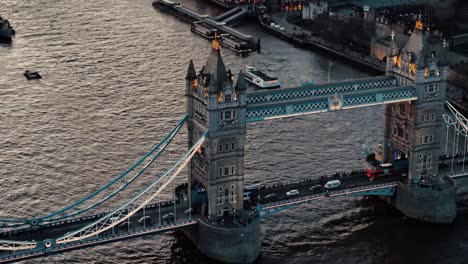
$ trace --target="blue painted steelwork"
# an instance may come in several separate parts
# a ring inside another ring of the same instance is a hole
[[[378,189],[370,190],[359,192],[348,194],[348,196],[393,196],[395,193],[395,187],[393,186],[391,187],[382,188]]]
[[[396,87],[396,78],[389,76],[384,76],[372,78],[355,80],[319,85],[307,84],[300,87],[265,91],[247,93],[247,106],[253,106],[268,103],[282,102],[290,100],[310,99],[310,98],[340,94],[384,88],[392,87]]]
[[[81,214],[92,209],[109,200],[121,191],[126,189],[130,184],[143,174],[146,169],[146,167],[141,170],[137,175],[115,191],[110,194],[105,198],[85,208],[75,212],[56,217],[53,217],[62,214],[80,205],[104,191],[126,176],[150,156],[156,152],[163,144],[167,143],[164,147],[160,149],[158,153],[151,159],[150,164],[154,162],[162,153],[181,129],[181,128],[189,116],[185,115],[171,132],[165,136],[162,141],[155,146],[146,154],[133,165],[123,173],[99,189],[74,203],[47,215],[39,218],[19,220],[5,219],[0,219],[0,222],[9,223],[14,223],[17,225],[11,225],[12,227],[27,224],[34,226],[40,224],[45,221],[56,221]]]
[[[86,243],[90,240],[102,238],[102,234],[111,228],[129,219],[135,213],[142,208],[173,180],[196,152],[204,141],[208,133],[208,129],[195,144],[183,155],[179,158],[177,162],[162,175],[156,179],[149,185],[120,206],[89,224],[76,230],[69,232],[62,236],[56,239],[48,239],[41,241],[34,242],[28,241],[18,241],[0,240],[0,248],[3,250],[15,251],[15,248],[21,250],[21,253],[36,252],[40,251],[46,253],[54,251],[55,249],[66,248],[72,245]],[[118,221],[112,221],[112,217],[119,217]],[[169,176],[169,175],[177,168],[175,175]],[[167,178],[167,182],[163,183],[160,181]],[[157,229],[163,228],[158,225]],[[159,188],[154,188],[159,184]],[[32,244],[34,247],[30,248]],[[24,249],[21,248],[22,245]]]
[[[95,237],[87,239],[83,241],[71,243],[64,245],[56,245],[55,240],[47,240],[38,243],[36,247],[30,250],[24,251],[11,252],[11,255],[0,257],[0,263],[2,263],[30,259],[46,255],[61,253],[98,245],[140,237],[148,235],[161,233],[170,231],[184,227],[198,224],[198,219],[194,218],[192,220],[182,219],[176,222],[160,226],[153,226],[137,229],[131,229],[128,231],[103,237]],[[47,247],[48,241],[49,241],[51,246]]]
[[[355,92],[350,92],[338,95],[310,97],[309,98],[297,100],[296,98],[284,97],[283,101],[277,99],[273,102],[270,94],[265,94],[265,99],[261,99],[259,94],[254,95],[257,101],[251,105],[247,105],[246,118],[248,122],[262,121],[267,119],[288,117],[309,114],[326,112],[370,106],[406,101],[416,100],[415,88],[411,86],[405,87],[384,87],[377,89]],[[264,103],[257,103],[260,101],[264,101]]]

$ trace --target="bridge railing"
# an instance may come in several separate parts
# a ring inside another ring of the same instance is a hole
[[[266,209],[278,206],[278,205],[282,205],[300,202],[305,202],[311,200],[315,200],[319,198],[339,196],[348,195],[354,193],[376,189],[391,187],[396,186],[396,181],[389,182],[376,184],[359,186],[351,188],[325,192],[326,193],[319,193],[306,195],[288,199],[286,200],[268,203],[263,205],[263,209]]]

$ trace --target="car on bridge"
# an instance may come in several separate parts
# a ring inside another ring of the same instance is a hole
[[[277,198],[277,194],[273,193],[272,193],[270,194],[269,194],[265,196],[264,195],[264,199],[272,199]]]
[[[175,216],[174,213],[168,213],[164,215],[161,217],[165,220],[169,220],[174,219]]]
[[[145,217],[141,217],[138,221],[138,223],[142,223],[142,222],[150,219],[150,216],[143,216]]]
[[[341,186],[341,182],[338,180],[331,180],[333,181],[328,181],[324,186],[327,190],[339,188]]]
[[[319,191],[319,190],[321,191],[322,189],[322,185],[318,184],[315,185],[309,188],[309,190],[314,191]]]
[[[287,192],[286,195],[288,196],[292,196],[299,195],[299,191],[297,190],[291,190]]]

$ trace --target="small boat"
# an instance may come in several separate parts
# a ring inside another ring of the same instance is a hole
[[[29,80],[42,79],[42,76],[37,72],[35,72],[27,70],[24,72],[24,76]]]
[[[11,40],[11,38],[14,34],[15,36],[15,31],[12,27],[8,20],[4,19],[0,16],[0,39],[7,40]]]
[[[261,89],[273,88],[277,88],[280,87],[280,83],[278,79],[278,78],[267,75],[266,73],[259,70],[254,67],[248,66],[246,68],[245,66],[244,76],[245,80],[252,84]]]

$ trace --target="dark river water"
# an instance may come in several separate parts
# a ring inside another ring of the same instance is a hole
[[[197,70],[204,64],[209,52],[210,43],[189,31],[189,25],[153,9],[150,0],[0,0],[0,14],[10,20],[18,33],[11,45],[0,45],[0,214],[4,218],[28,218],[54,211],[96,189],[120,173],[166,134],[185,113],[184,76],[190,59],[194,59]],[[454,224],[447,226],[421,224],[406,219],[379,200],[358,198],[340,198],[297,207],[262,222],[263,254],[259,263],[468,263],[468,210],[461,210]],[[288,181],[346,170],[361,169],[364,146],[379,142],[383,128],[383,112],[381,106],[251,124],[248,128],[246,152],[246,182],[265,184]],[[177,232],[140,238],[28,261],[34,263],[210,263],[207,259],[195,250],[188,240]],[[262,52],[242,59],[226,49],[222,51],[224,62],[237,74],[243,64],[271,70],[290,86],[307,81],[322,83],[327,81],[329,56],[299,49],[263,33],[257,25],[246,25],[240,29],[262,39]],[[331,75],[332,81],[372,76],[351,65],[334,60]],[[187,2],[191,7],[209,14],[215,14],[222,11],[205,2]],[[27,69],[39,70],[44,78],[39,81],[27,81],[22,74]],[[186,148],[184,130],[174,143]]]

